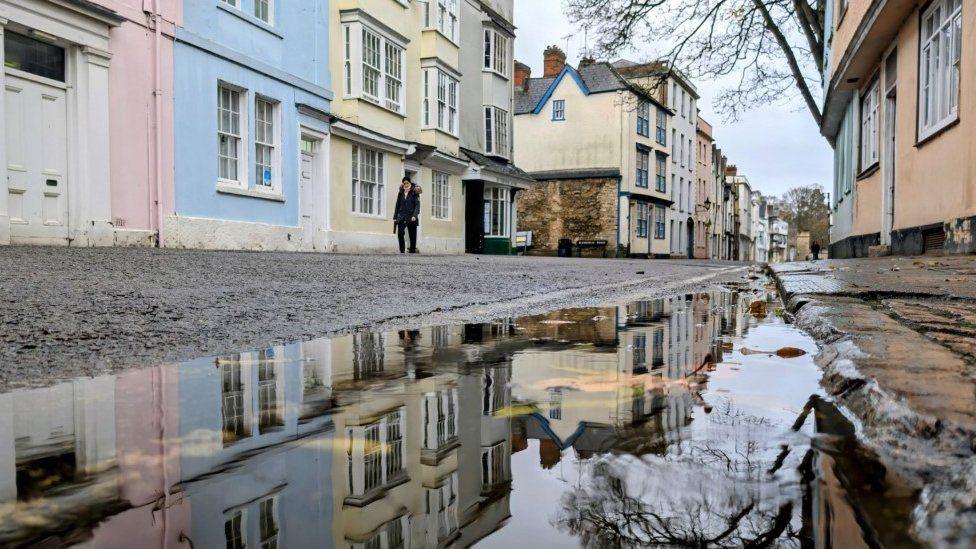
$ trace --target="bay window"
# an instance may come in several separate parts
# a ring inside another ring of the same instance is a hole
[[[866,169],[878,162],[879,134],[879,83],[876,79],[861,98],[860,114],[861,118],[860,139],[860,170]]]
[[[363,23],[358,10],[352,10],[342,14],[343,26],[342,30],[344,63],[343,67],[344,93],[351,98],[360,98],[397,113],[404,113],[405,62],[405,38],[385,34]]]
[[[921,26],[919,68],[919,101],[918,105],[919,139],[924,139],[956,120],[958,116],[959,87],[962,32],[962,0],[934,0],[922,15]]]
[[[458,22],[458,0],[427,0],[425,10],[425,27],[429,29],[434,29],[438,31],[453,42],[457,42]]]
[[[456,78],[439,68],[425,68],[423,78],[423,125],[427,128],[438,128],[455,136],[458,132],[458,118],[459,82]]]
[[[503,76],[508,76],[509,42],[508,36],[502,34],[496,30],[487,27],[484,31],[484,60],[483,69],[493,71]]]
[[[502,187],[486,187],[484,190],[484,210],[485,214],[484,235],[491,237],[505,237],[509,236],[509,222],[510,214],[509,189]]]
[[[352,211],[361,214],[377,216],[383,215],[383,198],[385,190],[384,177],[384,156],[381,152],[358,145],[354,145],[352,149]]]
[[[433,171],[431,200],[432,208],[432,218],[437,219],[446,220],[450,218],[450,178],[448,174],[440,172]]]
[[[505,157],[509,157],[509,112],[497,107],[485,106],[485,115],[486,152],[493,155]]]

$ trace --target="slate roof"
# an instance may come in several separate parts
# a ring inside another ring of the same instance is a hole
[[[533,178],[527,173],[510,162],[499,158],[487,156],[472,150],[464,148],[459,148],[462,154],[472,161],[489,170],[496,173],[512,177],[531,181]]]
[[[647,95],[633,86],[608,62],[596,62],[587,66],[575,69],[590,93],[598,93],[622,90],[630,90],[641,95]],[[528,78],[526,90],[516,87],[515,94],[515,114],[526,114],[531,113],[546,94],[556,78]],[[649,97],[654,103],[659,104],[655,98]]]

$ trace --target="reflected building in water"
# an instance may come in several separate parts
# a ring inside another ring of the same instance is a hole
[[[752,294],[715,293],[640,302],[625,306],[582,309],[492,323],[385,333],[363,333],[203,359],[0,395],[0,541],[6,543],[49,542],[113,548],[139,538],[143,547],[308,547],[381,548],[470,546],[500,528],[511,518],[512,456],[538,439],[541,467],[554,467],[570,447],[581,460],[601,453],[663,454],[684,442],[696,407],[710,411],[700,394],[716,364],[722,363],[732,340],[757,322],[748,313]]]

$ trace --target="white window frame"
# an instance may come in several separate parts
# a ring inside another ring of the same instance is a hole
[[[962,45],[962,0],[934,0],[923,13],[920,21],[918,74],[919,78],[918,101],[918,137],[920,141],[936,133],[956,121],[959,116],[960,69]],[[938,12],[939,19],[935,20],[935,12]]]
[[[510,201],[509,188],[498,186],[486,185],[484,188],[484,200],[488,202],[488,208],[485,212],[485,219],[484,236],[494,238],[505,238],[510,237],[511,213],[512,206]],[[494,230],[493,223],[495,216],[495,210],[494,208],[496,204],[501,204],[503,210],[501,214],[502,227],[503,231],[497,232]]]
[[[650,187],[650,152],[639,147],[636,152],[636,172],[634,185],[638,188],[647,189]]]
[[[253,0],[252,12],[253,16],[260,21],[270,26],[274,26],[274,14],[275,4],[274,0]],[[262,17],[258,9],[263,6],[266,17]]]
[[[880,79],[875,79],[860,99],[860,125],[859,148],[859,169],[863,171],[879,163],[879,120],[880,110],[879,106],[880,94]]]
[[[491,27],[484,28],[483,53],[483,70],[495,73],[505,78],[509,78],[509,68],[511,56],[511,48],[512,38]]]
[[[640,100],[637,110],[637,134],[646,137],[650,137],[650,103],[645,100]]]
[[[485,105],[485,120],[486,152],[491,155],[506,158],[510,158],[510,148],[511,124],[509,112],[501,108],[493,106]]]
[[[219,80],[217,88],[218,93],[217,104],[217,119],[218,147],[217,156],[218,162],[217,185],[248,189],[248,181],[249,166],[248,157],[248,110],[249,102],[247,90]],[[236,179],[222,176],[220,166],[222,157],[220,148],[221,138],[226,136],[237,140],[236,150],[237,154]],[[237,112],[227,111],[238,116],[237,133],[232,133],[229,128],[222,128],[221,123],[222,108],[221,104],[223,90],[237,95]]]
[[[364,100],[386,110],[405,116],[406,112],[406,42],[364,22],[356,14],[348,16],[353,19],[343,21],[342,30],[343,62],[343,90],[347,98]],[[372,47],[367,50],[367,43],[376,44],[375,53]],[[367,80],[369,80],[371,90],[367,91]]]
[[[352,200],[351,208],[353,213],[362,216],[383,218],[386,209],[385,196],[386,189],[385,182],[385,155],[383,151],[363,146],[355,143],[352,148],[351,190]],[[365,160],[370,155],[375,155],[375,161],[372,167],[374,171],[375,181],[363,180],[364,168],[368,166]],[[363,189],[364,184],[373,185],[369,198],[364,196]],[[366,197],[372,200],[369,210],[363,208],[363,201]]]
[[[424,68],[423,83],[422,126],[426,129],[438,129],[456,137],[459,135],[459,114],[460,80],[453,75],[438,67]]]
[[[240,10],[241,8],[241,1],[239,0],[220,0],[222,3],[232,8]]]
[[[437,31],[453,43],[458,44],[459,15],[458,6],[458,0],[425,0],[424,19],[425,29]]]
[[[566,116],[565,99],[557,99],[552,101],[552,121],[566,121]]]
[[[451,220],[451,182],[450,175],[446,173],[437,171],[432,171],[431,198],[431,218],[435,220],[440,220],[447,221]]]
[[[256,94],[254,101],[254,117],[255,121],[254,136],[254,161],[251,165],[256,169],[258,165],[260,147],[270,149],[270,157],[271,185],[264,185],[263,178],[259,178],[256,170],[255,174],[254,189],[261,191],[275,193],[281,193],[281,145],[280,103],[273,99]],[[259,107],[262,103],[270,107],[271,125],[271,132],[270,139],[258,140],[262,133],[257,126],[260,122]]]

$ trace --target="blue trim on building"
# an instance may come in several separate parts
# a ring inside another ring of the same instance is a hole
[[[545,94],[533,110],[532,114],[539,114],[567,73],[573,78],[585,96],[589,96],[590,92],[577,71],[570,66],[566,65],[550,86]]]

